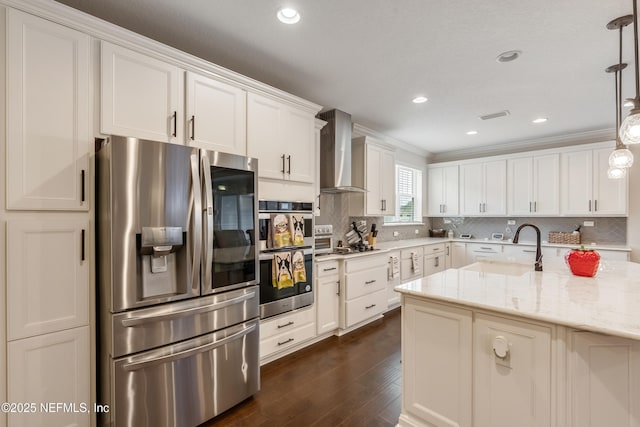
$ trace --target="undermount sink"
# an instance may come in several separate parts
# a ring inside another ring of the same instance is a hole
[[[510,262],[496,261],[480,261],[464,267],[461,270],[475,271],[476,272],[498,274],[513,276],[520,276],[526,273],[533,271],[533,264],[527,264]]]

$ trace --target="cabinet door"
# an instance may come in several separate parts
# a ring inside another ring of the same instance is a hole
[[[443,210],[443,213],[448,216],[456,216],[459,212],[459,177],[458,166],[450,166],[444,168]]]
[[[241,155],[246,155],[246,91],[231,85],[191,72],[186,72],[186,106],[187,144],[205,149]]]
[[[546,156],[538,156],[533,158],[533,213],[536,215],[546,216],[551,215],[558,215],[560,211],[560,179],[559,154],[553,154]]]
[[[315,126],[313,114],[290,107],[286,107],[285,112],[283,126],[284,141],[286,141],[286,154],[287,166],[285,178],[293,181],[309,183],[315,183],[316,159],[314,156],[315,150],[315,145],[314,128]]]
[[[91,399],[90,386],[91,381],[90,358],[90,335],[89,326],[82,327],[10,342],[7,344],[8,372],[7,397],[9,402],[24,403],[33,402],[38,405],[34,413],[10,413],[8,417],[8,426],[88,426],[90,422]],[[41,410],[40,403],[51,406],[52,413]],[[56,406],[56,403],[64,403],[72,406],[65,410]]]
[[[280,130],[283,112],[283,105],[274,100],[248,92],[247,97],[247,156],[259,158],[259,176],[264,178],[283,179],[285,175],[286,157]]]
[[[482,180],[483,184],[482,192],[483,196],[481,213],[484,215],[506,215],[506,160],[488,162],[483,164]]]
[[[382,151],[377,147],[370,145],[366,145],[366,161],[365,165],[366,183],[366,188],[367,192],[365,193],[366,205],[366,215],[374,215],[383,216],[383,204],[381,191],[382,189],[382,177],[380,171],[380,167],[382,160]]]
[[[84,193],[90,188],[84,177],[89,177],[89,149],[90,145],[89,116],[89,60],[90,38],[86,35],[68,28],[12,9],[8,9],[7,40],[7,187],[7,209],[59,210],[88,210],[88,196]]]
[[[438,272],[446,270],[446,264],[444,252],[439,254],[434,254],[424,257],[424,277],[434,274]]]
[[[395,153],[389,150],[381,150],[381,162],[378,170],[372,172],[380,175],[380,184],[381,188],[380,197],[382,200],[382,214],[390,216],[395,215],[396,203],[396,174]],[[369,170],[368,173],[372,173]]]
[[[467,164],[460,166],[460,215],[479,215],[481,212],[481,205],[484,201],[483,192],[483,166],[481,163]]]
[[[561,214],[566,215],[587,215],[591,214],[592,206],[592,173],[593,163],[591,150],[571,152],[561,154]]]
[[[317,299],[316,303],[317,313],[317,320],[316,325],[318,335],[335,330],[339,327],[339,306],[340,282],[338,274],[326,277],[318,278],[316,282],[317,286]]]
[[[472,423],[472,312],[408,297],[404,297],[402,320],[402,406],[401,425],[425,425],[441,427],[470,427]],[[421,421],[415,424],[402,422],[403,416]]]
[[[183,139],[182,70],[170,64],[106,42],[101,42],[101,132],[105,134],[113,134],[130,137],[134,137],[164,142],[183,143]]]
[[[508,212],[512,215],[531,215],[533,210],[533,162],[529,156],[524,158],[509,159],[507,162],[508,173],[507,177],[508,197]]]
[[[89,223],[86,219],[53,220],[46,218],[38,220],[12,220],[7,222],[7,246],[12,249],[7,252],[7,307],[8,339],[12,340],[75,327],[88,325],[89,311],[88,303],[89,279],[88,242],[82,240],[88,238]]]
[[[396,306],[400,303],[401,298],[400,293],[395,291],[395,287],[401,284],[400,277],[400,251],[390,252],[388,255],[387,285],[388,307],[389,308]],[[397,270],[394,276],[393,272],[392,261],[396,256],[398,261]]]
[[[453,268],[459,268],[463,267],[468,264],[466,252],[466,243],[454,242],[451,245],[451,257],[452,255],[451,266]]]
[[[445,180],[445,168],[437,167],[427,169],[427,208],[429,216],[442,216],[444,212],[443,211]]]
[[[473,365],[474,403],[474,426],[480,427],[551,426],[551,331],[549,327],[493,317],[476,313],[474,321],[474,361]],[[594,425],[616,425],[614,424],[590,424]]]
[[[570,332],[569,337],[568,369],[569,393],[568,403],[570,408],[567,412],[570,419],[569,426],[623,426],[636,427],[640,426],[640,342],[621,338],[586,332]]]
[[[593,150],[593,214],[606,216],[607,215],[627,215],[628,185],[628,174],[622,179],[608,179],[607,172],[609,166],[608,161],[609,156],[612,150],[608,149]]]

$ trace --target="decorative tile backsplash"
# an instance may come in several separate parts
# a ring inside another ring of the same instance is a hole
[[[453,229],[456,237],[463,233],[469,233],[474,238],[490,238],[492,233],[504,233],[504,240],[512,238],[518,226],[528,222],[540,228],[543,241],[547,241],[549,232],[553,231],[568,232],[576,230],[580,226],[582,242],[588,244],[592,243],[603,244],[617,244],[622,245],[626,244],[627,228],[627,219],[616,217],[593,217],[589,218],[573,217],[503,217],[499,218],[479,217],[457,217],[453,218],[430,218],[433,228]],[[532,228],[527,227],[521,231],[520,240],[525,241],[532,241],[536,239],[535,232]],[[594,223],[594,227],[587,227],[583,226],[584,221],[590,221]],[[515,220],[516,225],[507,225],[507,220]]]
[[[490,238],[493,232],[504,233],[504,240],[511,239],[518,226],[525,223],[530,223],[538,226],[541,230],[543,241],[547,241],[549,231],[571,232],[586,221],[594,222],[594,227],[581,227],[582,243],[589,243],[620,245],[626,244],[627,228],[627,219],[616,217],[597,217],[587,218],[573,217],[569,218],[565,217],[465,217],[443,218],[423,218],[424,225],[411,225],[383,226],[383,217],[349,217],[348,193],[332,194],[322,193],[320,197],[320,216],[316,218],[316,224],[333,224],[335,244],[339,240],[346,240],[345,235],[351,228],[351,221],[366,220],[369,230],[372,223],[376,223],[378,230],[378,242],[428,237],[428,229],[453,229],[456,237],[463,233],[471,234],[476,239]],[[535,241],[535,233],[533,229],[527,228],[522,230],[520,238],[523,241]],[[515,220],[516,225],[507,225],[507,220]],[[398,236],[393,236],[393,232],[398,232]],[[419,230],[417,235],[414,230]]]

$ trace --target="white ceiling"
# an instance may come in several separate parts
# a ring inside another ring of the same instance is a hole
[[[605,29],[609,20],[632,12],[632,0],[499,0],[485,1],[463,0],[284,0],[62,0],[58,1],[314,102],[351,113],[354,121],[391,137],[436,153],[588,132],[615,128],[613,76],[603,70],[618,61],[618,32]],[[624,74],[623,97],[633,97],[633,31],[631,25],[624,30],[624,61],[630,64]],[[297,8],[303,17],[297,25],[285,25],[276,20],[276,11],[283,4]],[[516,49],[523,52],[521,58],[508,64],[494,61],[500,52]],[[477,116],[509,109],[510,116],[481,122]],[[415,105],[410,100],[421,93],[430,99],[426,104]],[[535,125],[530,121],[539,116],[549,117],[547,123]],[[467,130],[478,130],[478,135],[466,136]]]

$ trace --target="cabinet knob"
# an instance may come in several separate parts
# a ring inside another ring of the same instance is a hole
[[[493,341],[493,351],[495,356],[500,359],[504,360],[508,358],[510,353],[510,345],[507,339],[503,336],[496,336]]]

